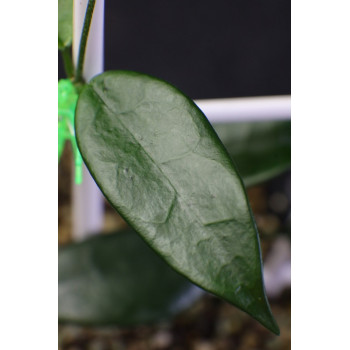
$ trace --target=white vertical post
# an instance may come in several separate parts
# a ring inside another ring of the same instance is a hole
[[[83,171],[83,181],[81,185],[73,184],[72,209],[73,210],[72,217],[73,230],[72,235],[74,240],[79,241],[90,235],[98,232],[102,229],[104,220],[104,202],[102,194],[84,164]],[[104,13],[104,0],[96,0],[95,7],[90,28],[86,50],[83,72],[84,79],[88,81],[94,76],[103,72],[103,61],[104,57],[103,52]],[[88,0],[74,0],[73,15],[73,59],[77,66],[80,39],[82,31]]]

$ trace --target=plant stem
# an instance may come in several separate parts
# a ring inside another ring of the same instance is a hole
[[[74,77],[74,66],[72,61],[71,48],[69,47],[65,47],[61,52],[65,72],[67,77],[71,79]]]
[[[89,0],[88,5],[86,11],[83,27],[82,33],[80,41],[78,60],[76,71],[75,80],[76,83],[82,83],[84,82],[83,75],[82,77],[85,55],[86,48],[88,36],[91,23],[95,4],[96,0]]]

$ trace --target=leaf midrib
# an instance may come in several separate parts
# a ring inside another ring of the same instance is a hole
[[[198,218],[196,213],[192,210],[190,205],[184,199],[174,186],[168,177],[164,172],[157,164],[153,158],[142,145],[134,136],[132,132],[127,128],[119,117],[118,121],[121,125],[142,150],[143,150],[152,163],[161,173],[168,182],[173,189],[176,195],[169,209],[168,214],[166,218],[162,224],[167,222],[169,218],[174,207],[174,203],[178,200],[182,201],[188,211],[192,213],[193,217],[195,218],[196,226],[200,228],[201,227],[212,226],[210,225],[203,225],[200,219]],[[90,84],[91,91],[101,102],[110,113],[117,115],[122,113],[126,113],[128,111],[118,112],[111,108],[95,88]],[[196,281],[186,275],[185,277],[192,281],[193,283],[202,285],[204,287],[210,292],[217,293],[221,289],[215,284],[207,285],[204,280]],[[121,211],[126,218],[128,218],[128,216],[123,209],[119,209],[118,206],[113,203],[117,208],[117,209]],[[182,271],[176,268],[176,264],[172,265],[174,269],[181,274],[183,274]],[[233,219],[219,221],[222,222],[231,222],[236,221]],[[206,240],[208,238],[204,238],[197,241],[197,244],[201,242]],[[257,234],[251,226],[250,230],[253,230],[255,235]],[[138,230],[136,231],[142,232],[142,229]],[[218,224],[216,222],[211,224]],[[230,263],[229,263],[225,262],[226,265]],[[238,307],[241,306],[234,304]],[[135,229],[137,228],[135,225]]]

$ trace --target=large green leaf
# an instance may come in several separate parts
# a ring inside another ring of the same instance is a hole
[[[215,130],[236,164],[246,186],[251,186],[270,179],[280,174],[290,168],[291,152],[291,125],[290,121],[269,121],[267,122],[250,122],[228,123],[217,124],[213,125]]]
[[[58,0],[58,48],[61,50],[72,45],[72,39],[73,5],[73,0]]]
[[[70,322],[93,325],[126,325],[141,324],[161,320],[183,310],[202,294],[199,289],[172,269],[156,254],[149,248],[137,234],[131,231],[125,231],[115,234],[98,236],[78,244],[73,244],[59,249],[58,260],[58,314],[60,322]]]
[[[171,85],[149,76],[133,72],[116,71],[103,73],[92,80],[83,90],[79,98],[76,113],[76,133],[82,156],[93,177],[108,200],[129,223],[169,264],[196,284],[234,304],[251,315],[272,331],[278,333],[278,327],[271,313],[264,290],[261,267],[261,256],[258,235],[243,185],[228,154],[206,118],[194,103]]]

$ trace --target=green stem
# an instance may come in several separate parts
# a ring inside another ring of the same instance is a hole
[[[65,47],[61,52],[65,72],[67,77],[71,79],[74,77],[74,66],[72,61],[71,48],[72,47]]]
[[[82,83],[84,82],[83,75],[82,77],[85,56],[86,46],[90,27],[96,0],[89,0],[88,5],[86,11],[83,27],[82,34],[81,36],[79,49],[78,60],[76,71],[75,80],[76,83]]]

